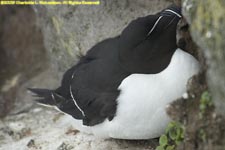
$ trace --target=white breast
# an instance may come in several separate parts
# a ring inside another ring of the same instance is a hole
[[[84,127],[79,121],[79,130],[88,130],[97,136],[105,138],[133,139],[148,139],[158,137],[163,133],[170,119],[167,115],[165,111],[166,106],[171,102],[182,96],[182,94],[186,92],[186,86],[188,79],[198,72],[199,68],[199,64],[195,58],[189,54],[179,49],[177,49],[172,58],[170,63],[168,67],[161,72],[157,74],[133,74],[124,79],[118,88],[121,92],[117,100],[118,105],[116,115],[112,121],[105,120],[103,123],[92,127]]]

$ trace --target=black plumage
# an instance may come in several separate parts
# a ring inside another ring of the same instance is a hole
[[[177,47],[176,42],[176,27],[180,17],[180,8],[174,5],[170,5],[167,9],[153,15],[139,18],[131,22],[122,32],[119,36],[105,40],[97,44],[87,52],[87,54],[81,58],[79,62],[65,73],[62,80],[61,86],[55,90],[30,89],[32,92],[37,94],[40,98],[38,102],[45,104],[58,106],[57,107],[62,111],[72,116],[76,119],[82,119],[84,125],[91,126],[102,123],[106,118],[111,121],[116,114],[117,103],[116,100],[119,94],[118,87],[122,81],[124,79],[128,76],[135,73],[150,74],[155,74],[160,72],[166,68],[169,65],[171,58]],[[165,11],[169,9],[176,13]]]

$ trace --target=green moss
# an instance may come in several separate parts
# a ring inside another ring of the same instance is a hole
[[[206,142],[207,137],[206,132],[203,128],[201,128],[198,133],[199,138],[204,142]]]
[[[158,150],[174,150],[179,143],[183,141],[184,137],[184,127],[178,122],[170,122],[167,127],[165,132],[166,133],[162,135],[159,140],[159,146],[155,149]]]
[[[200,112],[199,111],[199,116],[202,120],[204,114],[205,114],[207,108],[208,108],[213,105],[212,98],[208,91],[204,91],[206,92],[203,92],[201,96],[199,108]]]

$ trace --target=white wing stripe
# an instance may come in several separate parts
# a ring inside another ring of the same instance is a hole
[[[85,116],[84,111],[80,108],[75,99],[72,92],[72,88],[70,84],[70,92],[71,98],[72,98],[75,105],[82,114],[84,116]]]
[[[163,16],[160,16],[155,23],[150,31],[149,30],[148,36],[152,33],[158,23]]]
[[[173,13],[179,17],[181,17],[179,18],[183,17],[174,11],[169,9],[167,9],[164,11],[168,11]]]

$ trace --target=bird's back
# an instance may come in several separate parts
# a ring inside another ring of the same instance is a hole
[[[120,64],[118,55],[119,53],[118,43],[119,37],[108,39],[98,44],[91,49],[86,55],[82,57],[78,64],[73,67],[66,72],[63,78],[61,87],[56,90],[56,93],[58,93],[66,99],[69,99],[70,101],[75,100],[77,105],[83,111],[84,109],[84,124],[89,125],[94,125],[101,122],[106,118],[111,119],[114,117],[117,103],[115,101],[119,94],[118,87],[123,79],[130,74],[130,73],[123,69]],[[81,118],[81,112],[73,116],[74,118],[79,119]]]
[[[177,24],[181,16],[181,11],[179,7],[173,5],[164,10],[159,13],[136,19],[127,26],[119,36],[105,40],[97,44],[87,52],[76,65],[71,68],[64,74],[61,86],[55,90],[31,90],[42,98],[39,102],[57,106],[57,108],[73,117],[78,126],[79,130],[87,130],[99,136],[107,138],[142,139],[152,138],[158,136],[164,129],[169,119],[165,112],[165,105],[181,96],[186,89],[186,81],[198,70],[198,66],[194,58],[181,50],[177,49],[176,40],[176,30]]]

